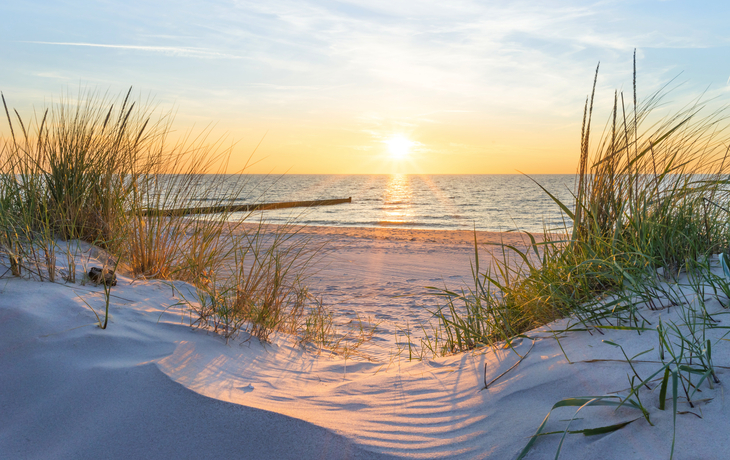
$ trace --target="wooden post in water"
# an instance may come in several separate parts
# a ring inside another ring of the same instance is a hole
[[[300,207],[327,206],[348,203],[352,203],[352,197],[341,199],[316,200],[306,201],[298,201],[271,203],[250,204],[225,206],[197,207],[191,207],[171,209],[147,209],[141,212],[143,216],[179,216],[193,214],[208,214],[228,212],[246,212]]]

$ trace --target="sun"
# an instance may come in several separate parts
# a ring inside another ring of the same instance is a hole
[[[410,152],[411,148],[415,143],[404,137],[404,136],[399,135],[394,137],[384,142],[387,144],[389,153],[391,158],[396,159],[402,159],[408,156]]]

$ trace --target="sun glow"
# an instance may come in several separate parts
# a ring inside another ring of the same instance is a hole
[[[392,159],[401,159],[405,158],[409,155],[411,148],[415,143],[404,137],[399,135],[385,141],[388,147],[388,151]]]

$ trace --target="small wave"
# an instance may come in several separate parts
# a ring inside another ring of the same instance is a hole
[[[402,221],[398,220],[394,221],[388,220],[381,220],[374,223],[379,226],[410,226],[423,225],[423,223],[421,223],[413,221]]]
[[[386,206],[393,205],[399,205],[410,204],[410,201],[401,200],[397,200],[395,201],[385,201],[382,203]]]

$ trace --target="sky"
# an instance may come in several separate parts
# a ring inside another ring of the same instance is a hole
[[[136,98],[153,98],[159,111],[175,113],[174,135],[211,129],[211,136],[233,146],[229,172],[240,171],[254,154],[247,173],[389,174],[394,173],[429,174],[547,174],[576,172],[584,101],[592,86],[596,65],[600,62],[595,114],[598,121],[608,118],[615,88],[631,94],[633,49],[637,49],[637,87],[640,100],[674,79],[663,110],[672,110],[703,94],[713,104],[727,103],[730,89],[730,2],[648,1],[384,1],[278,1],[40,1],[5,1],[0,4],[1,89],[10,107],[25,115],[82,90],[121,95],[131,86]]]

